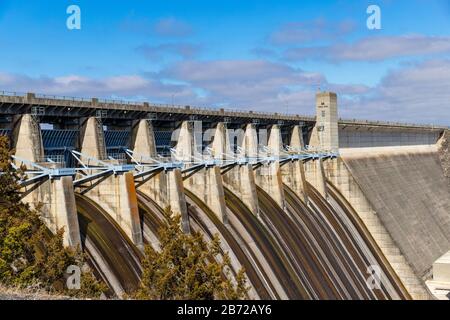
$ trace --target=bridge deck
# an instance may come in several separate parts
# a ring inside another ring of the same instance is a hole
[[[85,117],[97,115],[101,112],[102,117],[112,119],[133,119],[152,118],[156,120],[179,121],[189,120],[218,121],[237,123],[255,122],[263,124],[284,124],[289,125],[303,123],[310,126],[315,123],[315,116],[310,116],[264,112],[260,112],[237,110],[230,110],[222,108],[201,108],[197,107],[157,104],[145,102],[134,102],[118,100],[111,100],[92,98],[64,97],[44,95],[36,95],[32,93],[23,94],[4,92],[0,93],[0,114],[10,115],[36,112],[48,117]],[[416,128],[426,130],[441,131],[449,128],[442,126],[375,121],[340,119],[338,124],[342,127],[353,126],[397,128],[401,129]]]

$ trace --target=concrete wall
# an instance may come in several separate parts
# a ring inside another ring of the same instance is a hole
[[[339,190],[356,211],[388,261],[399,277],[409,293],[415,299],[428,299],[430,296],[422,280],[414,272],[409,262],[402,252],[381,220],[379,214],[366,196],[363,190],[358,184],[342,158],[328,160],[324,162],[325,173],[327,177]]]
[[[353,150],[345,150],[341,151],[342,156],[349,169],[378,214],[381,220],[419,276],[424,276],[430,269],[434,261],[450,249],[450,191],[440,164],[436,147],[418,147],[372,148],[368,150],[363,148],[360,152]]]
[[[339,148],[357,148],[372,147],[395,146],[426,145],[435,144],[439,138],[441,132],[418,128],[414,129],[389,127],[359,126],[353,125],[347,125],[339,124]]]

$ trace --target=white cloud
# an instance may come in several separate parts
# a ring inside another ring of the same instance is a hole
[[[153,45],[155,46],[147,45],[142,45],[136,48],[137,52],[143,54],[147,59],[152,60],[161,60],[166,58],[170,55],[185,58],[191,58],[197,54],[200,50],[200,46],[195,44],[187,43],[164,43],[166,44]]]
[[[279,63],[257,60],[183,61],[173,65],[159,73],[150,73],[146,75],[122,75],[97,79],[76,75],[69,75],[57,77],[30,77],[16,74],[0,73],[0,88],[10,91],[44,93],[49,94],[75,96],[118,97],[130,99],[140,97],[152,102],[170,102],[174,94],[175,104],[209,106],[216,106],[274,112],[287,112],[298,114],[314,114],[315,95],[319,82],[324,88],[338,93],[340,115],[346,118],[353,118],[439,124],[450,125],[450,60],[441,59],[405,65],[389,72],[376,87],[370,87],[360,84],[349,84],[329,83],[321,73],[308,72]]]
[[[187,23],[172,17],[160,19],[154,26],[154,31],[159,35],[163,36],[178,37],[184,37],[192,34],[192,27]]]
[[[193,32],[191,25],[174,17],[168,17],[157,20],[156,22],[146,18],[139,17],[133,14],[128,17],[122,22],[120,26],[122,30],[129,32],[137,33],[147,35],[154,35],[162,37],[177,38],[185,37],[190,36]]]
[[[354,118],[364,118],[405,122],[412,122],[450,125],[450,60],[433,60],[419,63],[411,64],[390,72],[383,78],[378,86],[361,95],[355,95],[352,100],[343,99],[343,103],[340,109],[343,116]]]
[[[195,95],[187,86],[172,84],[167,84],[155,79],[146,78],[139,75],[123,75],[98,79],[74,75],[70,75],[52,78],[44,76],[40,77],[31,77],[23,75],[0,73],[0,86],[4,91],[27,92],[31,92],[55,95],[78,96],[115,97],[132,98],[137,96],[150,98],[154,101],[168,101],[172,94],[176,94],[180,99],[195,100]]]
[[[328,21],[324,19],[316,19],[316,20],[287,23],[283,25],[269,36],[269,42],[276,45],[280,45],[299,44],[324,40],[333,40],[338,39],[347,34],[351,33],[355,28],[355,24],[351,21],[342,21],[338,22]]]
[[[175,64],[163,72],[164,77],[179,79],[188,83],[194,88],[200,88],[206,92],[206,100],[215,104],[249,107],[261,110],[273,111],[286,103],[280,99],[281,95],[308,88],[315,87],[326,80],[320,73],[311,73],[279,63],[274,63],[262,60],[217,60],[204,62],[198,61],[186,61]],[[290,102],[299,112],[308,110],[295,101]]]
[[[350,61],[369,61],[371,62],[394,58],[412,56],[419,56],[437,54],[450,54],[450,37],[442,36],[406,35],[408,36],[387,36],[367,37],[352,43],[343,44],[339,43],[327,46],[318,46],[291,48],[287,49],[284,55],[286,59],[299,61],[308,59],[319,60],[325,60],[333,62]]]

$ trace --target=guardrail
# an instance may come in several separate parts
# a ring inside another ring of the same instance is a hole
[[[270,117],[283,120],[315,121],[317,117],[309,115],[302,115],[273,112],[248,110],[248,108],[241,109],[204,107],[185,105],[140,102],[118,99],[102,99],[42,94],[35,94],[31,96],[35,99],[44,99],[51,105],[56,105],[61,101],[76,103],[80,103],[86,106],[95,102],[97,107],[113,106],[116,107],[124,106],[137,107],[140,109],[147,107],[149,112],[171,112],[182,113],[187,112],[192,113],[220,115],[229,116],[256,117],[266,118]],[[367,125],[410,127],[438,129],[449,129],[450,127],[446,126],[437,126],[430,124],[405,123],[384,121],[376,121],[340,118],[339,122],[344,124]],[[25,99],[30,93],[13,92],[7,91],[0,91],[0,97],[10,97],[15,103],[20,99]]]
[[[341,118],[337,121],[340,123],[346,124],[365,125],[372,125],[387,126],[408,127],[426,128],[433,129],[449,129],[450,127],[448,126],[438,126],[431,124],[422,124],[412,123],[402,122],[380,121],[371,120],[349,119],[345,119]]]
[[[315,121],[315,116],[304,116],[296,114],[277,113],[258,111],[254,111],[246,109],[242,110],[229,108],[201,107],[196,106],[155,103],[151,103],[114,99],[104,99],[88,98],[68,96],[63,96],[43,94],[33,94],[30,99],[40,99],[44,100],[51,105],[56,105],[62,101],[72,103],[93,104],[93,106],[104,107],[104,105],[111,106],[129,106],[142,108],[147,107],[149,108],[149,112],[154,111],[159,111],[183,113],[184,112],[204,114],[222,114],[237,115],[249,117],[271,117],[284,118],[288,120],[295,120],[299,119]],[[0,91],[0,96],[24,99],[28,97],[28,93],[11,92],[5,91]]]

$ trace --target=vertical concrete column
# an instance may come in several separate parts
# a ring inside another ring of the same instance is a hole
[[[282,168],[282,173],[283,181],[306,203],[308,202],[307,191],[307,187],[304,164],[302,160],[298,160],[285,164]],[[304,148],[303,141],[303,137],[302,130],[300,126],[296,125],[292,130],[290,141],[290,145],[293,150],[300,151]]]
[[[133,141],[131,147],[135,155],[135,158],[139,161],[145,160],[145,157],[156,157],[157,155],[153,126],[150,120],[143,119],[139,121],[133,133]],[[157,174],[148,181],[139,187],[139,190],[147,195],[163,208],[165,208],[170,205],[167,200],[168,198],[167,173],[163,172]],[[141,155],[144,159],[139,158]]]
[[[277,157],[281,156],[282,151],[283,149],[283,145],[281,131],[279,126],[274,124],[271,128],[269,136],[268,145],[270,156],[274,156]]]
[[[51,210],[53,218],[55,231],[60,229],[64,229],[63,241],[65,246],[75,247],[79,246],[81,250],[81,238],[77,212],[74,190],[73,181],[72,177],[67,176],[51,181],[53,188],[53,197],[56,201],[51,205]]]
[[[201,155],[201,142],[202,128],[200,122],[184,121],[178,131],[177,143],[175,148],[177,152],[177,160],[182,161],[192,161],[194,156],[200,159]]]
[[[247,124],[245,130],[244,137],[242,143],[242,147],[244,154],[242,155],[248,157],[252,158],[256,158],[258,155],[258,140],[256,126],[253,124]]]
[[[223,185],[229,188],[233,192],[238,195],[251,212],[257,215],[259,211],[259,207],[257,199],[256,187],[254,175],[252,167],[250,164],[244,164],[242,165],[238,165],[234,167],[222,176]],[[224,124],[219,123],[216,129],[216,131],[212,145],[213,152],[216,159],[221,159],[225,160],[230,159],[234,152],[231,147],[229,132]],[[219,157],[219,153],[225,154],[225,156],[221,158]],[[223,208],[227,208],[224,200]]]
[[[81,153],[94,158],[102,160],[107,158],[107,154],[105,141],[103,127],[100,119],[93,117],[89,117],[81,129]]]
[[[292,130],[290,141],[290,146],[296,150],[300,150],[304,149],[303,132],[301,126],[297,125],[295,125]]]
[[[326,184],[326,178],[323,163],[323,159],[318,159],[311,161],[307,162],[305,166],[305,170],[306,180],[319,191],[320,194],[326,198],[327,197]]]
[[[86,195],[99,204],[120,226],[129,237],[137,246],[142,247],[142,234],[138,209],[137,198],[133,174],[127,171],[126,173],[110,176],[92,189],[88,191]],[[102,160],[107,158],[106,146],[105,144],[103,127],[100,120],[91,116],[85,123],[82,129],[82,135],[81,152],[87,156]],[[87,162],[87,159],[81,159]]]
[[[190,228],[189,219],[185,197],[184,188],[181,171],[179,169],[175,169],[167,172],[167,183],[168,187],[167,191],[168,197],[168,203],[170,206],[173,214],[180,214],[182,221],[181,229],[182,227],[183,232],[188,233],[190,232]]]
[[[135,153],[139,155],[148,156],[153,157],[157,155],[153,126],[150,120],[143,119],[140,120],[133,133],[133,139],[132,148]]]
[[[223,223],[228,223],[224,191],[220,167],[216,166],[203,168],[194,174],[194,175],[185,181],[185,186],[191,190],[197,196],[204,201],[207,206],[212,210]],[[216,128],[213,140],[211,145],[217,159],[222,159],[226,146],[226,132],[223,124],[219,124]],[[192,141],[198,141],[199,137],[192,137]],[[194,142],[193,146],[195,147],[198,144]],[[189,148],[185,148],[185,150],[189,150]]]
[[[89,191],[84,194],[101,206],[118,224],[127,235],[138,247],[142,247],[142,233],[138,208],[137,196],[135,186],[134,177],[132,172],[128,172],[110,176]]]
[[[61,177],[61,178],[45,181],[25,197],[23,201],[36,208],[41,205],[39,210],[42,218],[47,227],[54,233],[60,229],[64,229],[63,241],[65,246],[75,247],[81,245],[81,240],[76,207],[72,177]],[[13,133],[13,145],[16,156],[36,163],[41,162],[44,156],[44,150],[40,127],[38,119],[29,114],[25,114],[19,118]]]
[[[44,151],[42,138],[41,134],[40,125],[38,119],[30,114],[26,114],[16,118],[17,124],[13,132],[13,147],[15,151],[15,156],[34,162],[40,162],[44,156]]]
[[[284,164],[281,169],[283,182],[292,189],[292,191],[296,193],[300,198],[302,200],[306,203],[308,202],[307,190],[307,186],[305,173],[305,169],[303,161],[297,160]]]
[[[55,233],[62,228],[64,230],[63,239],[63,245],[72,247],[81,246],[81,239],[76,206],[73,183],[72,177],[66,176],[44,181],[35,189],[22,200],[27,203],[32,207],[38,210],[42,220],[52,233]]]
[[[259,213],[259,207],[256,188],[255,174],[251,164],[245,164],[241,165],[237,165],[223,175],[224,185],[237,195],[250,210],[253,214],[258,215]]]
[[[285,198],[282,178],[280,164],[278,161],[276,161],[269,164],[264,165],[257,170],[256,177],[259,186],[267,192],[277,203],[281,208],[285,208]]]
[[[256,179],[260,187],[263,188],[283,209],[285,206],[285,201],[284,188],[282,178],[281,167],[279,161],[277,160],[264,165],[257,169],[256,174],[257,175]],[[281,131],[278,125],[275,125],[271,128],[269,137],[268,144],[269,151],[271,156],[279,157],[282,152],[282,142]]]
[[[219,160],[226,160],[231,153],[230,142],[229,144],[229,139],[227,136],[227,129],[225,124],[223,123],[218,123],[216,127],[213,139],[211,146],[212,152],[214,159]]]
[[[163,171],[157,174],[138,188],[138,189],[155,201],[160,207],[165,208],[170,207],[172,214],[181,216],[181,227],[184,233],[190,233],[189,220],[182,179],[180,170]],[[140,120],[135,130],[132,148],[137,157],[140,155],[145,157],[148,156],[153,157],[157,156],[156,145],[154,134],[153,126],[150,120]],[[189,128],[185,124],[185,130]],[[184,138],[185,133],[182,134]],[[142,159],[137,158],[138,161]]]
[[[213,211],[222,223],[227,224],[228,220],[227,216],[224,189],[220,167],[216,166],[202,169],[186,182],[185,180],[185,185],[187,186]]]
[[[224,185],[225,186],[238,196],[254,215],[259,215],[259,207],[256,188],[255,174],[251,164],[241,164],[233,167],[222,176]],[[257,156],[257,137],[254,125],[246,125],[246,129],[243,133],[242,140],[237,142],[241,144],[244,153],[239,156],[244,157],[248,155]],[[226,132],[226,147],[230,155],[234,153],[231,147],[229,132]]]
[[[119,209],[116,213],[116,219],[124,230],[129,236],[132,241],[138,246],[143,246],[142,233],[139,214],[138,204],[133,173],[131,172],[127,172],[116,177],[119,181],[119,195],[121,204]]]

